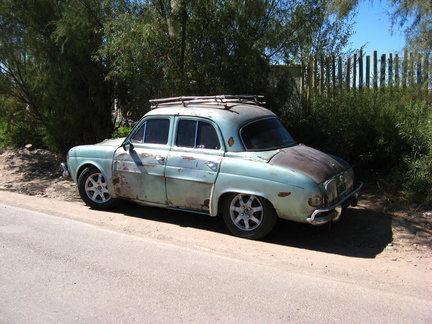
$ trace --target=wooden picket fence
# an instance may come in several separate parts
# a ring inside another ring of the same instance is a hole
[[[317,92],[321,93],[331,91],[338,88],[345,89],[361,89],[366,88],[377,89],[391,87],[399,87],[406,88],[425,83],[430,90],[431,72],[430,64],[431,60],[430,55],[409,53],[405,51],[403,57],[396,54],[383,54],[379,57],[377,51],[374,51],[372,57],[366,54],[366,57],[361,49],[357,54],[345,59],[341,57],[332,56],[319,59],[310,59],[297,66],[298,70],[296,81],[300,89],[308,96],[313,93]]]

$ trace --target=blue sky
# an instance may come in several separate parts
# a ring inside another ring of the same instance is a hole
[[[370,55],[377,49],[378,54],[401,53],[405,43],[404,35],[401,30],[390,33],[391,23],[389,14],[392,10],[387,0],[374,0],[372,4],[369,0],[359,0],[358,13],[354,20],[355,20],[356,24],[354,27],[355,34],[350,39],[352,49],[359,49],[365,44],[364,50],[365,54]]]

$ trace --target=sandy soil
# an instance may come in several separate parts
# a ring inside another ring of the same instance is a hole
[[[264,241],[281,245],[287,245],[312,250],[365,258],[384,258],[390,261],[410,263],[415,265],[421,261],[427,260],[427,264],[432,264],[432,213],[415,206],[411,206],[398,197],[388,197],[376,194],[370,189],[364,195],[358,207],[348,209],[341,221],[330,226],[314,227],[309,225],[283,221],[279,221],[276,228]],[[47,151],[38,149],[34,150],[24,148],[4,151],[0,154],[0,191],[17,193],[49,200],[62,208],[62,202],[69,202],[82,205],[76,186],[70,179],[65,179],[61,176],[62,170],[59,163],[66,161],[64,156]],[[174,222],[183,227],[182,221],[188,226],[209,231],[228,233],[219,218],[191,216],[185,213],[169,211],[155,208],[150,208],[152,217],[147,214],[146,218],[164,222]],[[130,203],[125,203],[119,208],[120,213],[133,216],[142,213],[142,208]],[[170,216],[176,212],[176,221]]]

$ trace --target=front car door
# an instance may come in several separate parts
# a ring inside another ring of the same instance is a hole
[[[135,201],[162,204],[166,204],[165,172],[166,161],[170,146],[168,144],[171,121],[171,117],[150,117],[143,120],[131,135],[127,139],[130,143],[130,149],[126,150],[122,147],[118,148],[114,155],[113,174],[113,182],[117,196]]]
[[[168,204],[172,207],[208,212],[211,192],[219,171],[219,166],[223,156],[224,152],[221,146],[222,141],[216,126],[210,120],[191,118],[185,118],[177,117],[177,125],[173,145],[168,155],[165,174],[166,178],[166,185]]]

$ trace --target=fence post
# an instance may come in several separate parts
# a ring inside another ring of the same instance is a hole
[[[314,82],[314,71],[313,69],[314,65],[314,61],[312,57],[310,57],[308,61],[308,70],[307,89],[307,98],[309,98],[311,94]]]
[[[327,57],[325,62],[326,76],[325,85],[327,94],[328,93],[330,93],[331,85],[331,76],[330,63],[330,59],[331,58]]]
[[[407,84],[407,80],[408,66],[408,53],[405,49],[404,54],[402,66],[402,88],[406,88]]]
[[[350,82],[351,76],[350,78],[351,66],[351,58],[347,58],[346,65],[346,77],[345,81],[347,89],[351,88],[350,87]]]
[[[319,78],[320,84],[319,83],[320,88],[320,94],[322,94],[324,90],[324,58],[322,55],[320,58],[320,80]]]
[[[357,54],[354,54],[353,57],[353,71],[352,84],[352,88],[355,89],[356,89],[357,83],[356,85],[357,71]]]
[[[378,78],[377,60],[377,51],[374,51],[373,54],[373,86],[374,90],[376,90],[378,86],[377,78]]]
[[[381,57],[380,77],[380,87],[385,87],[386,85],[386,54],[382,54]]]
[[[370,88],[370,57],[368,54],[366,57],[366,87],[369,88]]]
[[[395,56],[395,83],[396,87],[399,87],[400,85],[400,67],[399,56],[397,53]]]
[[[334,53],[331,57],[331,64],[332,68],[331,66],[332,74],[332,88],[334,89],[336,86],[336,69],[335,56]]]
[[[391,52],[389,55],[388,74],[389,72],[389,87],[393,87],[394,80],[393,79],[393,56]]]
[[[359,89],[362,89],[364,80],[363,79],[363,52],[361,49],[359,52],[359,63],[358,61],[359,67]]]
[[[410,53],[409,60],[409,82],[411,87],[415,85],[414,64],[414,54],[412,53]]]
[[[422,84],[423,80],[422,75],[422,62],[421,55],[419,54],[417,54],[416,63],[417,61],[417,78],[416,83],[418,84]]]
[[[364,54],[363,50],[359,50],[359,52],[344,60],[341,56],[330,55],[327,57],[322,56],[318,59],[310,57],[306,61],[302,61],[301,71],[302,81],[299,85],[308,98],[315,93],[325,93],[334,95],[336,88],[349,90],[354,89],[373,88],[374,90],[387,87],[391,88],[396,87],[404,88],[414,86],[418,84],[425,84],[429,90],[432,73],[430,70],[431,55],[424,55],[420,53],[410,53],[404,50],[404,56],[397,54],[390,53],[380,55],[380,59],[378,59],[378,51],[373,51],[373,57]]]

